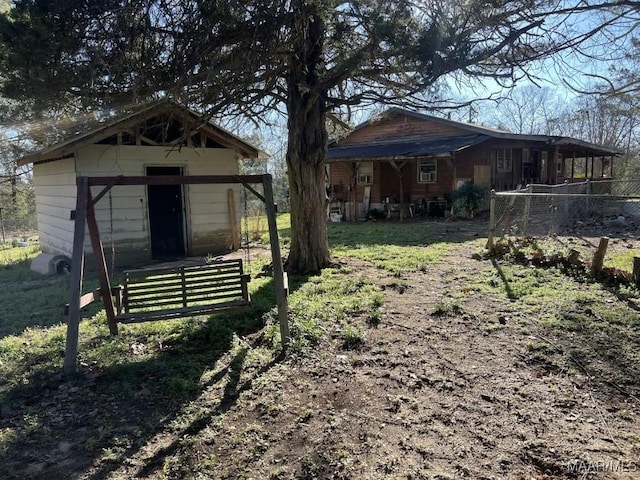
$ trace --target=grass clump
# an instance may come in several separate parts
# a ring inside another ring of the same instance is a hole
[[[365,341],[365,336],[364,331],[359,328],[353,326],[349,324],[345,324],[342,330],[342,334],[341,345],[343,349],[348,350],[354,350],[359,348],[364,345]]]
[[[357,322],[359,318],[367,319],[380,317],[380,308],[382,304],[382,293],[370,280],[362,276],[356,277],[338,269],[326,269],[320,274],[309,278],[288,298],[291,311],[290,318],[291,350],[298,353],[307,351],[321,342],[336,337],[343,338],[348,345],[355,345],[359,329],[353,326],[351,322]],[[276,324],[269,329],[269,334],[275,342],[279,342],[279,332]]]

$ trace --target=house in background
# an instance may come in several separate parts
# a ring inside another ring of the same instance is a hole
[[[463,184],[470,183],[497,190],[510,190],[533,183],[554,184],[577,180],[613,178],[613,158],[619,154],[617,150],[566,137],[516,134],[418,113],[398,108],[392,108],[358,126],[346,138],[330,143],[327,156],[327,175],[331,201],[331,213],[349,220],[362,219],[372,209],[405,215],[408,209],[436,216],[444,214],[452,193]]]
[[[21,159],[19,165],[32,164],[40,245],[44,254],[44,260],[33,264],[51,265],[55,258],[72,257],[74,226],[71,213],[76,207],[76,177],[83,176],[209,175],[231,175],[239,173],[239,159],[256,158],[260,150],[223,129],[203,120],[201,115],[170,101],[163,101],[103,119],[83,120],[64,128],[67,137],[51,146]],[[96,204],[95,211],[108,263],[121,266],[168,258],[226,252],[239,243],[241,233],[232,227],[239,224],[240,189],[239,185],[202,184],[198,185],[116,186]],[[103,187],[93,187],[91,193],[94,198]],[[87,234],[85,252],[91,252],[91,245]],[[115,259],[110,258],[113,249]]]

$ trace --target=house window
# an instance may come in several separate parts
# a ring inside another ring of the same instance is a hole
[[[502,148],[504,149],[496,149],[496,167],[498,172],[512,172],[512,149]]]
[[[423,159],[418,162],[418,182],[423,183],[430,183],[437,182],[437,159]]]
[[[373,184],[373,162],[361,162],[358,166],[358,184]]]

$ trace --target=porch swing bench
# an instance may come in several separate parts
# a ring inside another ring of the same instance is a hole
[[[134,323],[165,319],[171,319],[251,306],[251,302],[247,285],[251,276],[243,272],[242,260],[225,260],[200,265],[147,268],[124,271],[124,284],[111,289],[115,295],[116,321],[123,323]]]

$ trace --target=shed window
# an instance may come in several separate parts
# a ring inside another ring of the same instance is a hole
[[[358,166],[358,184],[373,184],[373,162],[361,162]]]
[[[418,181],[421,183],[430,183],[437,182],[437,159],[423,159],[418,162]]]
[[[496,149],[496,167],[498,172],[512,172],[512,150],[506,148]]]

